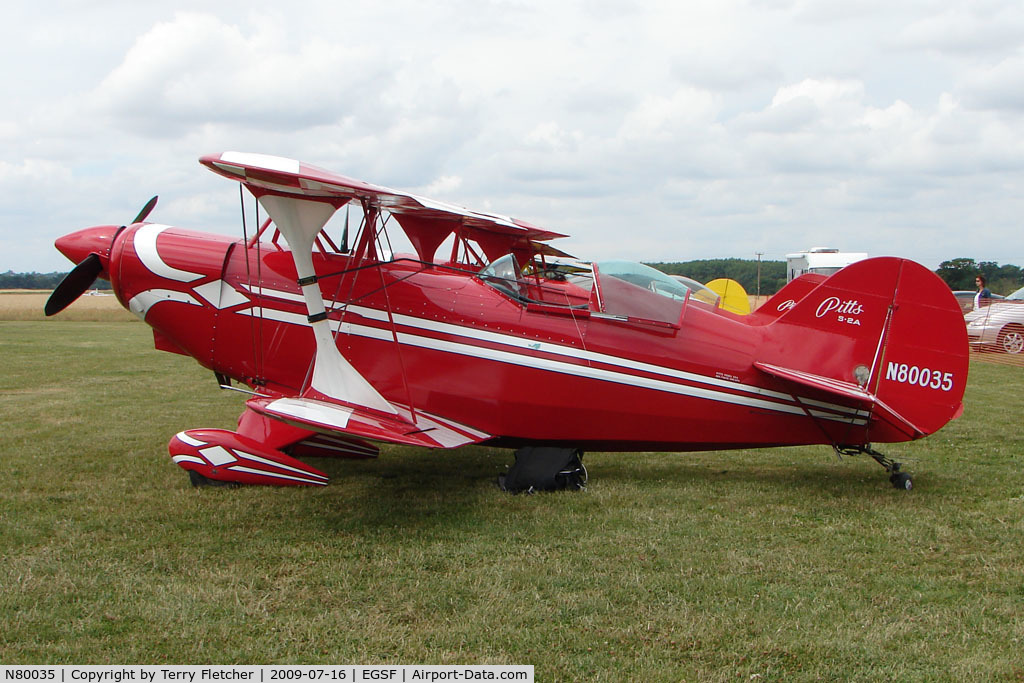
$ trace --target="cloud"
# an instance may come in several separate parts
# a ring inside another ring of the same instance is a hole
[[[21,183],[36,185],[42,183],[52,186],[59,186],[69,181],[72,176],[70,169],[60,163],[50,160],[27,158],[18,163],[12,163],[0,161],[0,181],[4,186],[16,188]]]
[[[182,134],[188,127],[212,123],[231,124],[274,130],[332,124],[378,103],[364,94],[378,92],[380,83],[388,81],[387,55],[349,49],[344,41],[331,41],[315,36],[292,47],[283,31],[268,19],[255,17],[251,32],[206,13],[180,13],[172,21],[160,22],[137,39],[122,61],[97,87],[92,98],[96,108],[143,134],[154,137],[172,137]],[[351,97],[353,92],[362,92],[364,97]]]
[[[961,86],[968,104],[974,108],[1024,112],[1024,46],[1017,53],[1000,61],[996,64],[972,69],[963,77]]]
[[[714,94],[702,89],[684,86],[676,89],[670,96],[654,95],[646,98],[627,114],[619,131],[619,136],[629,141],[643,142],[648,141],[663,141],[676,138],[697,127],[713,124],[721,107],[720,101]]]
[[[258,0],[213,5],[187,0],[172,7],[129,2],[85,8],[71,1],[55,11],[24,5],[15,21],[0,28],[0,54],[19,67],[0,74],[10,101],[0,125],[0,226],[5,240],[39,231],[38,270],[63,264],[49,245],[60,232],[92,223],[124,220],[150,195],[160,192],[159,220],[233,231],[237,225],[237,191],[195,164],[199,154],[235,149],[296,157],[359,178],[517,217],[573,235],[567,248],[584,256],[656,259],[783,253],[817,244],[938,259],[961,255],[991,260],[1024,254],[1018,219],[1024,188],[1024,46],[1020,39],[1024,9],[1006,0],[948,3],[938,10],[911,1],[727,0],[573,3],[467,0],[430,6],[406,0],[368,6],[312,0],[298,13]],[[974,228],[994,236],[983,243],[965,236]],[[11,267],[26,260],[25,252],[8,251]]]
[[[1014,3],[983,3],[961,2],[936,13],[922,16],[908,23],[898,34],[895,42],[902,47],[931,50],[945,54],[958,53],[973,55],[998,52],[1019,47],[1024,26],[1024,9]]]

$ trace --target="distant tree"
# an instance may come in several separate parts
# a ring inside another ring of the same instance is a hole
[[[987,264],[982,262],[979,266],[988,279],[988,285],[991,291],[998,294],[1006,295],[1020,288],[1024,283],[1024,271],[1016,265],[1008,264],[997,266],[991,269],[982,268]]]
[[[970,290],[975,288],[974,278],[980,273],[978,265],[972,258],[956,258],[942,262],[935,273],[948,284],[952,290]]]
[[[663,263],[649,263],[649,265],[668,274],[685,276],[703,283],[719,278],[730,278],[740,283],[749,294],[754,294],[757,290],[758,261],[754,260],[730,258],[728,259],[713,259]],[[772,294],[786,284],[786,263],[781,261],[761,261],[761,270],[760,289],[762,294]]]
[[[935,273],[948,284],[952,290],[975,290],[975,277],[980,274],[986,277],[989,289],[995,293],[1005,295],[1021,287],[1024,282],[1024,273],[1019,266],[1010,264],[1002,265],[989,261],[976,262],[969,258],[956,258],[942,262]]]

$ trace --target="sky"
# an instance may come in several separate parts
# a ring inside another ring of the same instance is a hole
[[[356,2],[348,0],[176,2],[58,0],[46,3],[13,2],[0,26],[0,271],[66,271],[71,265],[52,247],[55,237],[87,226],[129,222],[152,194],[161,195],[151,221],[228,234],[241,234],[238,186],[199,166],[200,155],[233,150],[291,157],[358,179],[514,217],[570,236],[555,245],[583,259],[623,258],[650,262],[732,257],[782,260],[787,253],[820,246],[916,259],[932,269],[951,258],[1024,264],[1024,2],[1000,0],[671,0]]]

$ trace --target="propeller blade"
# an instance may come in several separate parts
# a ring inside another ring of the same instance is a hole
[[[51,316],[63,310],[83,294],[93,283],[102,271],[103,267],[99,256],[95,253],[91,253],[74,267],[63,279],[54,290],[44,307],[45,316]]]
[[[134,220],[129,225],[144,221],[152,211],[156,205],[158,200],[158,196],[153,196],[144,206]]]

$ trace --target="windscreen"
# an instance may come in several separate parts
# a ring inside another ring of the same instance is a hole
[[[594,270],[597,275],[602,313],[668,323],[675,325],[680,321],[683,306],[688,296],[688,288],[660,271],[639,263],[624,261],[603,261],[595,264]]]
[[[520,297],[520,288],[519,279],[520,271],[514,255],[510,253],[493,261],[480,271],[478,275],[482,281],[514,297]]]

